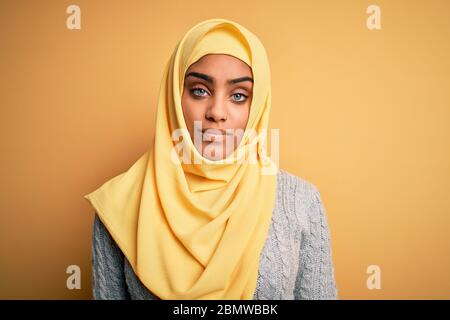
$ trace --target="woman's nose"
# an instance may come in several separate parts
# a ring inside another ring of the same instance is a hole
[[[226,102],[219,98],[216,98],[212,100],[212,104],[209,106],[205,115],[206,119],[216,122],[226,121],[227,119],[227,111]]]

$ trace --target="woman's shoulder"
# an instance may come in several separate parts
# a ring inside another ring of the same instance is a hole
[[[277,182],[280,190],[289,193],[289,195],[302,198],[302,200],[313,199],[319,192],[319,191],[316,185],[310,181],[302,177],[289,172],[285,170],[280,168],[277,174]]]
[[[283,169],[279,169],[277,175],[278,186],[277,187],[277,196],[279,203],[281,203],[285,211],[293,213],[296,215],[298,220],[303,227],[307,229],[310,221],[319,218],[317,217],[320,213],[320,210],[323,206],[320,193],[318,188],[315,184],[301,176],[296,175]]]
[[[97,212],[95,210],[94,215],[92,238],[92,243],[93,249],[98,251],[98,253],[105,256],[105,258],[111,259],[111,257],[123,259],[123,254],[120,248],[105,225],[102,221]]]

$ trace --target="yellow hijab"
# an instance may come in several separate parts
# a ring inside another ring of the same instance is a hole
[[[197,24],[187,32],[178,44],[165,68],[158,99],[154,147],[144,154],[125,172],[104,183],[101,187],[83,197],[89,200],[103,223],[128,260],[137,276],[150,291],[162,299],[252,299],[256,286],[260,255],[268,233],[275,201],[277,165],[266,155],[265,140],[255,140],[255,135],[249,134],[252,128],[258,133],[268,128],[271,95],[269,63],[263,45],[255,35],[237,23],[224,19],[210,19]],[[213,53],[229,54],[242,60],[252,68],[254,81],[252,102],[247,126],[240,144],[229,157],[248,155],[252,145],[257,147],[256,161],[214,161],[203,157],[196,149],[188,133],[182,110],[181,99],[185,72],[190,65],[205,55]],[[195,161],[188,163],[173,161],[173,149],[175,144],[170,134],[176,129],[182,129],[183,136]]]

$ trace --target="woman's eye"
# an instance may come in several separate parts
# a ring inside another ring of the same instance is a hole
[[[246,100],[247,96],[241,93],[236,93],[232,95],[237,98],[235,101],[240,102],[242,102]]]
[[[193,96],[196,97],[203,97],[207,95],[208,95],[208,93],[205,89],[201,88],[192,88],[190,91]],[[241,93],[236,93],[232,95],[234,101],[237,102],[245,102],[248,97],[248,96]]]
[[[202,88],[194,88],[190,90],[191,93],[196,96],[205,96],[201,93],[206,93],[206,90]],[[197,94],[198,93],[200,94]]]

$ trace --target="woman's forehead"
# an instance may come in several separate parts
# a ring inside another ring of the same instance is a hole
[[[204,56],[189,66],[185,73],[185,77],[192,71],[202,71],[207,72],[213,74],[225,76],[230,75],[252,76],[252,69],[244,62],[238,58],[230,55],[224,54],[209,54]]]

